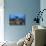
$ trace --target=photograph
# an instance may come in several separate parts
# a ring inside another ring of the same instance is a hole
[[[10,15],[9,18],[9,24],[12,25],[25,25],[25,15]]]

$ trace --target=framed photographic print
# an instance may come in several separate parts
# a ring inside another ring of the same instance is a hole
[[[9,15],[9,24],[12,25],[25,25],[25,15]]]

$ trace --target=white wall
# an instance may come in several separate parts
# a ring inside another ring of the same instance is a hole
[[[0,40],[1,42],[4,41],[4,0],[0,0]]]
[[[40,25],[42,25],[46,27],[46,11],[45,10],[42,16],[44,20],[43,20],[43,22],[42,21],[40,21]],[[46,0],[40,0],[40,8],[41,10],[46,9]],[[46,41],[46,40],[45,40]],[[45,43],[46,43],[46,42]]]
[[[44,9],[46,9],[46,0],[40,0],[40,7],[41,11]],[[40,21],[40,25],[46,26],[46,11],[44,11],[42,17],[43,17],[43,21],[44,22]]]

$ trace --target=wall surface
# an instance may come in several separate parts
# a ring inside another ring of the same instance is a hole
[[[4,7],[3,9],[4,5],[4,0],[0,0],[0,42],[4,41]]]
[[[40,21],[40,25],[46,26],[46,10],[43,12],[42,18],[43,16],[43,21],[44,22]],[[44,9],[46,9],[46,4],[46,0],[41,0],[40,3],[40,7],[41,11]]]
[[[25,36],[28,32],[32,30],[33,29],[31,29],[33,24],[35,24],[35,22],[33,22],[34,17],[38,16],[35,14],[35,13],[40,10],[40,0],[4,0],[4,34],[5,38],[4,36],[5,40],[10,41],[17,41],[21,38]],[[9,15],[11,14],[15,14],[16,12],[19,13],[19,12],[25,14],[26,16],[26,24],[21,26],[22,25],[18,25],[10,26],[9,23]]]
[[[40,21],[40,25],[45,26],[46,28],[46,11],[44,11],[42,17],[43,17],[43,21],[44,22]],[[46,9],[46,0],[41,0],[40,3],[40,8],[41,10]],[[46,38],[45,39],[45,44],[46,42]],[[46,37],[46,35],[44,36]]]

